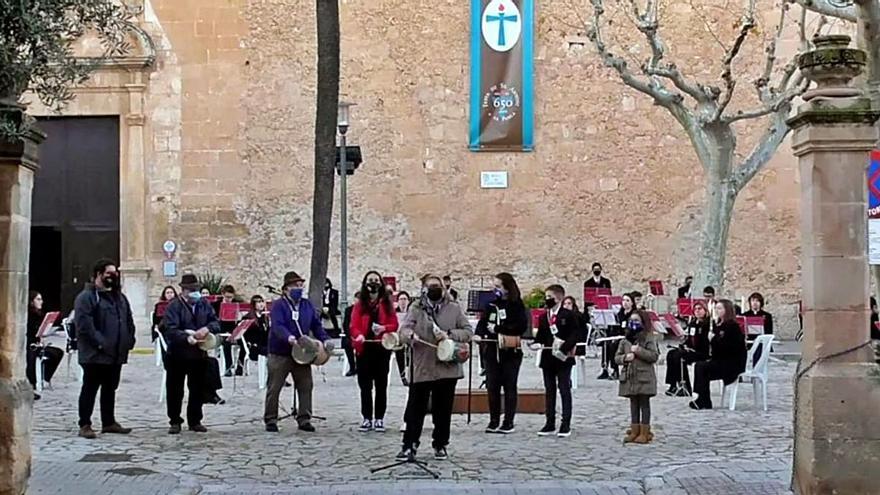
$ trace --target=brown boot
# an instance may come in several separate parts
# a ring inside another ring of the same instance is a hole
[[[653,434],[651,432],[651,425],[640,425],[640,432],[638,436],[633,440],[633,443],[640,444],[647,444],[651,442],[653,438]]]
[[[632,424],[630,429],[626,431],[626,434],[623,440],[623,443],[631,443],[639,436],[641,429],[641,424]]]
[[[127,434],[131,433],[132,429],[123,427],[119,423],[114,423],[106,426],[102,426],[101,433],[120,434]]]
[[[86,425],[80,427],[78,436],[83,438],[90,439],[94,439],[98,437],[90,425]]]

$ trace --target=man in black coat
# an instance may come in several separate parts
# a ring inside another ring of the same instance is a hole
[[[321,315],[322,323],[329,322],[333,328],[327,328],[327,325],[324,325],[331,337],[335,338],[340,336],[340,329],[338,319],[340,315],[339,304],[339,291],[333,288],[331,280],[328,277],[325,282]]]
[[[103,258],[97,262],[92,271],[92,280],[75,299],[74,307],[78,346],[78,361],[83,370],[82,386],[79,398],[79,436],[88,439],[96,439],[91,420],[97,394],[100,388],[100,405],[103,433],[128,434],[132,429],[123,427],[115,420],[115,396],[120,380],[122,364],[127,363],[128,353],[135,345],[135,326],[129,302],[122,292],[116,263]]]
[[[562,306],[565,295],[564,288],[559,285],[550,285],[545,292],[545,306],[548,310],[540,318],[534,345],[546,348],[541,351],[540,367],[542,368],[545,390],[545,409],[546,423],[538,433],[541,437],[555,434],[560,437],[568,437],[571,433],[572,402],[571,385],[571,372],[575,363],[574,352],[580,332],[578,327],[579,319],[573,313]],[[558,433],[555,426],[556,400],[557,387],[562,401],[562,419]]]
[[[602,265],[598,262],[593,262],[592,269],[593,276],[584,282],[584,288],[594,288],[611,289],[611,281],[607,278],[601,276],[602,272]]]
[[[164,315],[164,327],[162,331],[168,347],[166,370],[167,411],[170,422],[169,434],[180,434],[183,421],[180,415],[184,393],[184,381],[188,385],[189,395],[186,415],[190,431],[199,432],[208,431],[201,423],[203,417],[202,408],[205,393],[203,389],[206,380],[207,352],[197,346],[211,333],[216,334],[220,332],[220,326],[212,307],[200,294],[196,275],[184,274],[180,282],[181,294],[169,304]]]

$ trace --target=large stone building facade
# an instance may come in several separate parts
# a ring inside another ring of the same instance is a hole
[[[526,289],[556,280],[576,291],[595,259],[601,261],[618,289],[646,288],[649,278],[678,283],[696,265],[704,176],[687,138],[667,113],[622,84],[614,72],[604,67],[584,35],[590,2],[538,2],[535,20],[535,150],[530,153],[474,153],[467,150],[469,49],[469,1],[343,0],[340,4],[342,28],[342,95],[355,103],[349,141],[362,147],[366,161],[349,183],[350,285],[354,287],[368,268],[399,276],[403,289],[414,289],[417,276],[426,272],[451,273],[463,287],[491,281],[492,273],[512,271]],[[248,296],[266,284],[277,285],[286,269],[309,273],[316,60],[314,2],[310,0],[144,0],[138,24],[147,38],[125,62],[104,66],[61,114],[120,116],[120,255],[128,293],[143,317],[164,284],[162,242],[176,240],[181,270],[222,274]],[[798,293],[799,255],[798,175],[787,143],[737,200],[727,261],[727,292],[738,297],[756,289],[769,295],[770,310],[787,316],[790,335]],[[738,15],[682,2],[669,2],[663,13],[663,32],[672,57],[689,76],[717,82],[723,49],[714,37],[731,43]],[[761,39],[771,34],[778,15],[769,1],[764,3],[759,29],[735,66],[740,73],[741,106],[753,102],[750,84],[763,62]],[[646,47],[621,11],[608,37],[635,62],[644,58]],[[509,189],[480,189],[480,171],[509,171]],[[741,125],[740,154],[747,154],[764,126],[762,121]],[[329,275],[339,282],[338,210],[334,215]],[[794,40],[781,48],[781,61],[787,61],[797,46]],[[34,102],[31,113],[48,116],[51,112]]]

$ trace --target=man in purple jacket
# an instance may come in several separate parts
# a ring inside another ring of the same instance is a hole
[[[315,429],[311,423],[313,384],[311,366],[297,363],[292,357],[292,345],[305,336],[310,336],[324,342],[328,352],[332,350],[328,335],[324,330],[318,311],[304,295],[304,279],[292,271],[285,274],[283,282],[283,297],[272,304],[270,316],[271,322],[268,346],[268,374],[264,416],[265,429],[269,432],[278,432],[278,403],[280,394],[288,375],[292,376],[298,399],[296,418],[300,430],[314,433]]]

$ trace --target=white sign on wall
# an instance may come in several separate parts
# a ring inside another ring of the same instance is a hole
[[[480,180],[482,189],[504,189],[508,188],[508,172],[504,171],[490,171],[486,172],[481,172]]]
[[[868,219],[868,260],[870,265],[880,265],[880,219]]]

